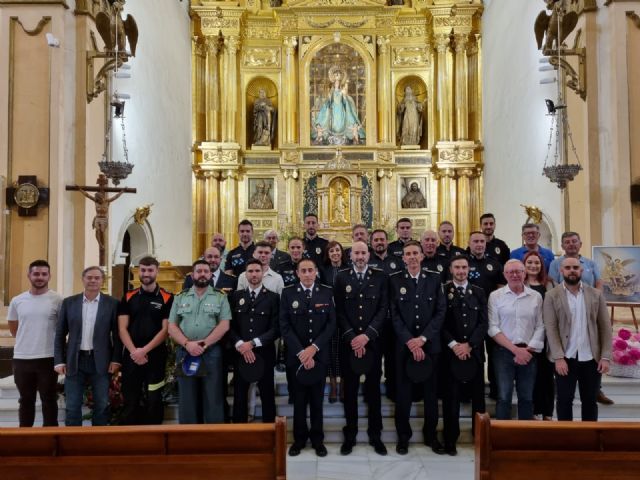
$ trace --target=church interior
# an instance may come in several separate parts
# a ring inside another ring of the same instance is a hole
[[[219,231],[231,249],[238,244],[238,222],[251,220],[256,240],[272,229],[279,233],[281,250],[289,237],[302,234],[305,214],[317,213],[320,236],[351,245],[351,227],[357,223],[394,234],[398,218],[411,218],[415,237],[447,220],[455,226],[454,243],[464,247],[486,211],[496,215],[496,234],[514,248],[521,245],[521,225],[532,222],[540,225],[541,244],[561,256],[561,233],[579,231],[587,257],[594,246],[631,246],[640,240],[640,134],[640,55],[640,0],[561,0],[565,31],[558,46],[556,2],[547,0],[0,0],[0,292],[3,298],[0,328],[10,299],[29,288],[26,269],[35,258],[46,258],[51,266],[51,288],[65,296],[82,291],[81,270],[92,264],[106,269],[106,291],[120,298],[134,276],[128,273],[148,254],[161,261],[160,284],[178,294],[185,274]],[[551,18],[550,27],[540,29],[536,20],[542,11]]]

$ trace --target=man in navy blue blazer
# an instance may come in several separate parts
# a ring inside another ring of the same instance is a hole
[[[82,274],[84,289],[82,293],[65,298],[62,303],[56,331],[54,349],[54,370],[65,377],[66,415],[65,424],[69,426],[82,426],[82,406],[85,384],[88,379],[92,388],[93,406],[92,425],[107,425],[109,421],[109,386],[111,375],[117,373],[121,365],[122,345],[118,335],[117,312],[118,300],[100,292],[104,279],[104,273],[98,266],[92,266],[85,269]]]

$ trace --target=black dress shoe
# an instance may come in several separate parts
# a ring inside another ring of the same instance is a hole
[[[328,453],[326,447],[322,444],[320,444],[313,447],[318,457],[323,457],[327,456]]]
[[[289,456],[297,456],[300,454],[303,447],[295,443],[290,446],[288,453]]]
[[[445,453],[445,449],[443,445],[436,439],[432,440],[434,441],[425,441],[425,445],[431,448],[433,452],[439,455],[443,455]]]
[[[457,450],[455,445],[445,445],[444,449],[446,454],[447,454],[451,456],[456,456],[457,454]]]
[[[369,440],[369,444],[374,447],[374,451],[378,454],[383,456],[387,454],[387,450],[385,446],[379,438],[375,438],[377,439],[371,439]]]
[[[406,442],[398,442],[396,446],[396,452],[400,455],[407,455],[408,453],[408,443]]]
[[[345,441],[341,446],[340,450],[340,454],[343,455],[348,455],[353,452],[352,451],[355,444],[355,442],[351,441]]]

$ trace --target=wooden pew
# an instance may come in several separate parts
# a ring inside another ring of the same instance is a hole
[[[475,428],[475,480],[518,480],[522,479],[569,480],[613,479],[617,480],[640,479],[640,423],[628,422],[558,422],[489,420],[489,414],[477,414]]]
[[[5,480],[46,479],[85,480],[89,479],[142,480],[205,478],[220,480],[267,479],[286,480],[286,417],[278,417],[275,424],[213,425],[176,425],[109,427],[0,428],[0,479]]]

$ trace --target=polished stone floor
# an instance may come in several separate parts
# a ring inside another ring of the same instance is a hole
[[[438,479],[455,480],[472,480],[474,473],[474,455],[473,446],[469,444],[458,448],[458,454],[455,458],[447,455],[437,455],[423,445],[410,445],[409,454],[402,456],[395,454],[395,445],[388,444],[389,455],[379,457],[370,446],[357,445],[349,456],[340,456],[338,444],[327,444],[328,457],[318,458],[309,446],[298,457],[287,457],[287,479],[292,480],[432,480]]]

